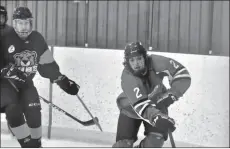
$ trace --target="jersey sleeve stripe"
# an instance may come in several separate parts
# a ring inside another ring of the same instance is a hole
[[[190,75],[186,74],[185,75],[181,76],[183,75],[177,77],[173,77],[175,78],[170,82],[170,84],[174,84],[172,83],[174,82],[181,79],[191,79]]]
[[[145,103],[147,104],[144,104],[141,108],[138,113],[142,116],[144,111],[147,107],[149,104],[150,103]]]
[[[180,74],[182,75],[178,75],[173,78],[174,81],[174,79],[183,78],[190,78],[190,75],[188,74]]]
[[[134,107],[139,104],[143,102],[148,101],[148,98],[144,98],[142,99],[141,99],[137,101],[133,104]]]
[[[152,125],[148,119],[146,119],[136,111],[134,107],[132,105],[132,107],[137,115],[143,120],[150,124],[151,125]],[[147,105],[147,107],[148,107],[148,106]],[[145,109],[146,109],[146,108],[145,107]]]
[[[176,72],[174,76],[175,76],[183,72],[183,71],[187,71],[187,69],[185,68],[183,68],[177,71]]]
[[[133,105],[133,108],[136,113],[142,117],[143,114],[147,107],[151,105],[150,104],[151,100],[147,99],[143,100],[141,101],[143,102],[138,102]]]
[[[137,108],[144,105],[145,104],[150,102],[152,100],[146,99],[144,100],[146,101],[138,102],[140,101],[137,102],[133,105],[136,110]]]
[[[178,69],[174,74],[171,80],[170,79],[170,84],[172,84],[172,82],[176,81],[174,80],[189,78],[187,79],[191,79],[190,75],[185,67],[182,67]]]

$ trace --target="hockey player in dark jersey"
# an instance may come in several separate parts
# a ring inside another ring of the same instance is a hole
[[[7,25],[7,23],[8,17],[6,8],[4,6],[0,6],[0,36],[1,36],[0,40],[2,40],[3,36],[8,32],[13,29],[11,26]],[[2,66],[0,66],[2,69],[3,65],[3,51],[1,50],[1,63],[0,65]]]
[[[8,18],[6,8],[4,6],[0,6],[0,28],[4,28],[6,24]]]
[[[117,104],[120,110],[120,113],[118,121],[116,141],[113,147],[133,147],[133,145],[136,141],[140,125],[143,122],[145,129],[145,137],[137,147],[162,147],[167,138],[169,129],[172,133],[176,129],[174,119],[168,116],[168,107],[179,99],[187,90],[190,86],[191,78],[187,69],[181,64],[175,60],[163,56],[155,55],[148,55],[145,49],[140,42],[134,42],[129,44],[125,48],[125,56],[124,67],[121,78],[121,84],[123,92],[117,97]],[[171,88],[167,89],[163,84],[162,81],[166,75],[169,79]]]
[[[2,36],[3,36],[8,32],[13,29],[12,27],[7,24],[8,17],[6,8],[4,6],[0,6],[0,24],[1,38],[2,40]]]
[[[4,35],[8,33],[6,32],[8,32],[13,29],[11,26],[7,25],[7,23],[8,17],[6,8],[4,6],[0,6],[0,36],[1,36],[0,40],[2,40]],[[0,69],[4,68],[3,67],[3,54],[4,56],[3,51],[1,47],[0,56],[1,56]],[[6,112],[4,110],[4,108],[1,108],[0,112],[2,113]]]
[[[41,107],[37,90],[33,83],[33,79],[37,71],[42,77],[50,79],[51,82],[56,84],[67,93],[71,95],[76,95],[79,90],[79,85],[78,85],[60,72],[58,64],[55,61],[50,51],[46,42],[40,33],[32,30],[32,12],[26,7],[17,7],[13,13],[13,27],[14,29],[7,33],[1,41],[1,49],[4,53],[4,64],[1,70],[1,108],[4,108],[7,119],[13,133],[22,147],[27,147],[34,148],[41,147],[41,139],[42,135],[41,124]]]

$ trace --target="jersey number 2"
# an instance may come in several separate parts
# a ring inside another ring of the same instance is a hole
[[[179,68],[179,64],[178,66],[173,60],[170,60],[170,62],[173,66],[175,69]]]
[[[136,98],[138,98],[142,97],[142,94],[138,92],[141,90],[137,87],[133,89],[135,90],[134,91],[136,94]]]

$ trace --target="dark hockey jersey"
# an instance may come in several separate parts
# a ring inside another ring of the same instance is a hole
[[[8,33],[9,32],[13,30],[13,27],[8,25],[7,23],[4,27],[5,28],[0,28],[1,38],[2,40],[2,37]]]
[[[57,78],[60,74],[58,66],[53,58],[51,51],[50,51],[46,42],[43,37],[40,33],[36,31],[32,31],[32,32],[25,41],[18,37],[18,36],[14,30],[12,30],[6,34],[1,40],[1,50],[3,50],[3,58],[4,66],[6,66],[10,64],[14,64],[16,68],[20,71],[21,71],[27,76],[27,80],[32,80],[34,77],[37,71],[41,74],[42,74],[43,77],[53,79]]]
[[[13,30],[13,27],[10,26],[6,24],[4,27],[5,28],[0,28],[0,41],[2,41],[3,40],[5,35],[12,30]],[[0,57],[1,55],[0,68],[2,69],[4,65],[4,54],[2,42],[0,42]]]
[[[128,97],[129,101],[130,104],[138,116],[142,119],[144,119],[143,114],[146,108],[151,104],[151,100],[149,98],[148,100],[148,95],[152,92],[155,86],[162,83],[162,80],[164,76],[168,76],[170,81],[171,89],[178,98],[182,96],[190,86],[191,80],[188,70],[181,64],[173,59],[162,56],[156,55],[151,55],[147,57],[148,74],[144,77],[137,77],[132,74],[129,70],[125,68],[122,73],[121,80],[121,84],[124,94]]]

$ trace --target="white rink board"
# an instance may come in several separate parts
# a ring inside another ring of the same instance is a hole
[[[229,57],[205,56],[182,54],[159,53],[155,52],[153,53],[168,56],[177,60],[187,67],[192,77],[192,84],[189,90],[181,100],[170,107],[170,116],[176,120],[177,128],[174,134],[175,140],[211,147],[229,147],[229,70]],[[114,133],[116,132],[117,120],[119,111],[116,105],[116,97],[121,93],[120,82],[120,78],[123,67],[122,65],[123,59],[123,51],[113,50],[76,48],[56,47],[54,49],[54,56],[61,69],[61,72],[65,74],[70,78],[77,82],[81,87],[79,95],[84,96],[83,100],[94,116],[97,116],[104,131]],[[76,97],[68,95],[63,92],[55,85],[53,85],[53,102],[68,112],[81,119],[84,120],[90,119],[90,117]],[[93,130],[100,131],[96,126],[84,127],[61,113],[53,109],[53,126],[65,127],[76,129]],[[49,85],[49,81],[46,79],[41,79],[38,74],[35,79],[35,83],[41,95],[48,99]],[[48,106],[42,103],[43,109],[43,125],[48,125]]]

